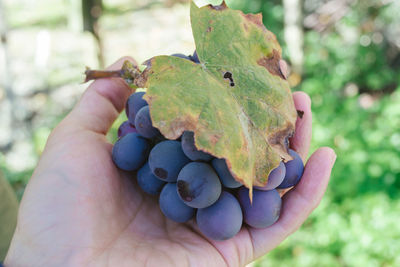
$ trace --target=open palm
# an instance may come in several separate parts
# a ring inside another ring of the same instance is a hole
[[[159,209],[157,197],[149,196],[139,190],[133,175],[117,169],[111,159],[112,145],[107,142],[105,134],[124,106],[125,101],[131,92],[123,80],[117,78],[96,80],[84,94],[81,100],[66,118],[59,124],[50,136],[40,161],[27,187],[21,203],[17,228],[4,265],[11,266],[243,266],[271,250],[299,227],[320,201],[327,185],[335,158],[334,152],[328,148],[320,148],[308,160],[302,180],[295,188],[284,195],[281,217],[275,224],[265,229],[256,229],[245,227],[232,239],[225,241],[215,241],[205,238],[198,230],[194,222],[179,224],[165,218]],[[311,134],[311,120],[310,99],[303,93],[295,93],[293,97],[298,110],[304,111],[304,116],[296,122],[296,134],[291,141],[291,146],[305,159],[308,151]],[[109,68],[118,69],[126,58],[119,61]]]

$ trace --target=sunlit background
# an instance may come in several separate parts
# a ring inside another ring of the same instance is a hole
[[[400,0],[231,0],[226,3],[232,8],[254,13],[262,12],[265,26],[276,34],[283,48],[283,56],[291,66],[290,82],[294,90],[303,90],[311,96],[313,104],[313,130],[312,151],[321,146],[332,146],[336,151],[338,158],[328,190],[321,204],[300,229],[277,248],[253,264],[259,266],[400,266],[400,29]],[[0,0],[0,169],[16,195],[20,198],[42,151],[50,131],[72,107],[87,85],[82,83],[84,67],[100,68],[110,64],[123,55],[131,55],[140,63],[154,55],[177,53],[191,54],[195,48],[190,26],[188,1],[184,0],[116,0]],[[0,242],[0,262],[9,241],[3,236]],[[0,234],[7,235],[6,226],[0,224]],[[114,127],[109,137],[114,141],[116,128]],[[122,114],[115,126],[124,120]],[[202,4],[208,1],[195,1]]]

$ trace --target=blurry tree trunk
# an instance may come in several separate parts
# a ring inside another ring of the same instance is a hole
[[[81,1],[79,0],[69,0],[69,4],[68,21],[68,26],[71,31],[75,32],[79,32],[82,30],[83,26],[83,24],[81,14],[82,13],[81,10],[82,10]]]
[[[351,5],[351,1],[345,0],[331,0],[318,7],[314,12],[306,16],[304,20],[304,24],[305,28],[310,28],[318,32],[322,32],[328,29],[332,25],[333,25],[346,15],[350,9],[349,5]]]
[[[284,35],[286,44],[287,44],[289,56],[293,71],[301,75],[303,69],[304,53],[303,51],[304,37],[302,18],[302,0],[283,0],[284,14]]]
[[[95,38],[98,46],[98,51],[97,55],[99,63],[100,68],[104,68],[104,64],[103,45],[99,30],[99,25],[98,21],[102,13],[102,0],[82,0],[82,12],[83,18],[84,30],[91,32]]]
[[[14,232],[16,227],[18,207],[18,202],[13,190],[6,180],[4,178],[0,172],[0,263],[4,260]]]

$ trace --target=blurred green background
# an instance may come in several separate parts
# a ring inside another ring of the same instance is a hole
[[[320,205],[301,228],[273,251],[251,265],[260,266],[400,266],[400,20],[400,0],[231,0],[226,3],[232,8],[254,13],[263,12],[265,26],[276,34],[283,48],[283,55],[291,67],[290,82],[294,90],[303,90],[311,96],[313,104],[313,130],[312,151],[321,146],[332,146],[338,156],[331,181],[326,194]],[[86,87],[81,83],[85,65],[97,68],[107,65],[124,55],[132,55],[139,63],[155,55],[179,52],[192,55],[194,47],[190,26],[188,0],[169,0],[165,1],[147,0],[88,0],[0,0],[0,31],[1,35],[0,60],[0,168],[20,199],[50,132],[72,107]],[[115,140],[116,127],[124,119],[122,114],[111,132],[110,141]],[[200,4],[210,1],[195,1]]]

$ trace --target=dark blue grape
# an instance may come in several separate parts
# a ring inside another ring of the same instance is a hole
[[[252,227],[257,228],[263,228],[267,227],[271,225],[277,221],[280,215],[282,201],[279,194],[276,190],[262,191],[253,189],[253,198],[252,203],[250,203],[249,192],[248,188],[242,187],[239,191],[239,200],[243,213],[245,222]]]
[[[202,151],[197,150],[194,140],[194,133],[190,131],[185,131],[182,136],[181,138],[182,148],[185,155],[193,161],[210,161],[212,158],[212,156]]]
[[[186,164],[190,162],[189,158],[186,157],[182,150],[180,141],[166,140],[168,141],[163,141],[154,146],[150,153],[149,160],[149,164],[150,168],[155,176],[163,181],[172,182],[176,181],[179,173]]]
[[[154,138],[161,135],[158,129],[154,127],[153,127],[150,115],[149,106],[145,106],[140,109],[136,115],[135,124],[135,126],[139,134],[148,139]]]
[[[185,222],[189,220],[193,217],[195,213],[195,209],[185,205],[179,197],[176,188],[176,183],[167,183],[163,188],[160,195],[159,202],[160,208],[163,214],[168,218],[176,222]]]
[[[172,56],[181,58],[185,59],[190,60],[192,59],[190,57],[180,53],[175,53],[170,56]]]
[[[274,189],[281,184],[285,176],[286,172],[285,164],[282,162],[281,161],[279,165],[277,168],[273,169],[269,175],[267,184],[263,187],[257,187],[259,186],[253,187],[259,190],[263,190],[265,191]]]
[[[195,208],[204,208],[209,206],[213,204],[219,197],[221,193],[221,184],[217,175],[212,168],[208,164],[199,162],[191,162],[183,167],[178,176],[177,183],[177,187],[179,195],[186,205]]]
[[[158,195],[161,191],[165,183],[154,176],[154,175],[151,171],[148,163],[147,163],[141,167],[137,173],[137,180],[138,184],[144,192],[145,192],[152,195]]]
[[[147,158],[150,148],[148,141],[137,133],[129,133],[118,140],[114,145],[112,151],[112,158],[115,164],[122,170],[131,171],[139,169],[143,165]]]
[[[280,189],[288,188],[296,185],[300,180],[303,174],[304,170],[304,165],[302,160],[298,154],[293,150],[289,149],[289,153],[293,158],[294,159],[285,163],[286,173],[285,177],[282,182],[277,188]]]
[[[242,184],[234,179],[228,168],[224,159],[218,159],[216,158],[212,160],[212,164],[220,179],[222,183],[225,187],[232,188],[237,188],[241,186]]]
[[[200,63],[197,53],[196,49],[191,57],[190,55],[190,58],[192,61],[196,63]]]
[[[120,138],[124,136],[129,133],[137,133],[136,127],[129,123],[129,121],[124,121],[120,126],[118,129],[118,138]]]
[[[207,237],[211,239],[218,240],[226,240],[236,235],[240,230],[242,225],[243,219],[242,211],[238,201],[233,195],[223,190],[219,199],[212,205],[208,207],[203,209],[199,209],[196,216],[197,224],[201,232]]]
[[[137,112],[143,107],[148,105],[146,101],[143,98],[145,92],[135,92],[129,97],[126,103],[125,111],[128,119],[130,123],[134,125]]]

